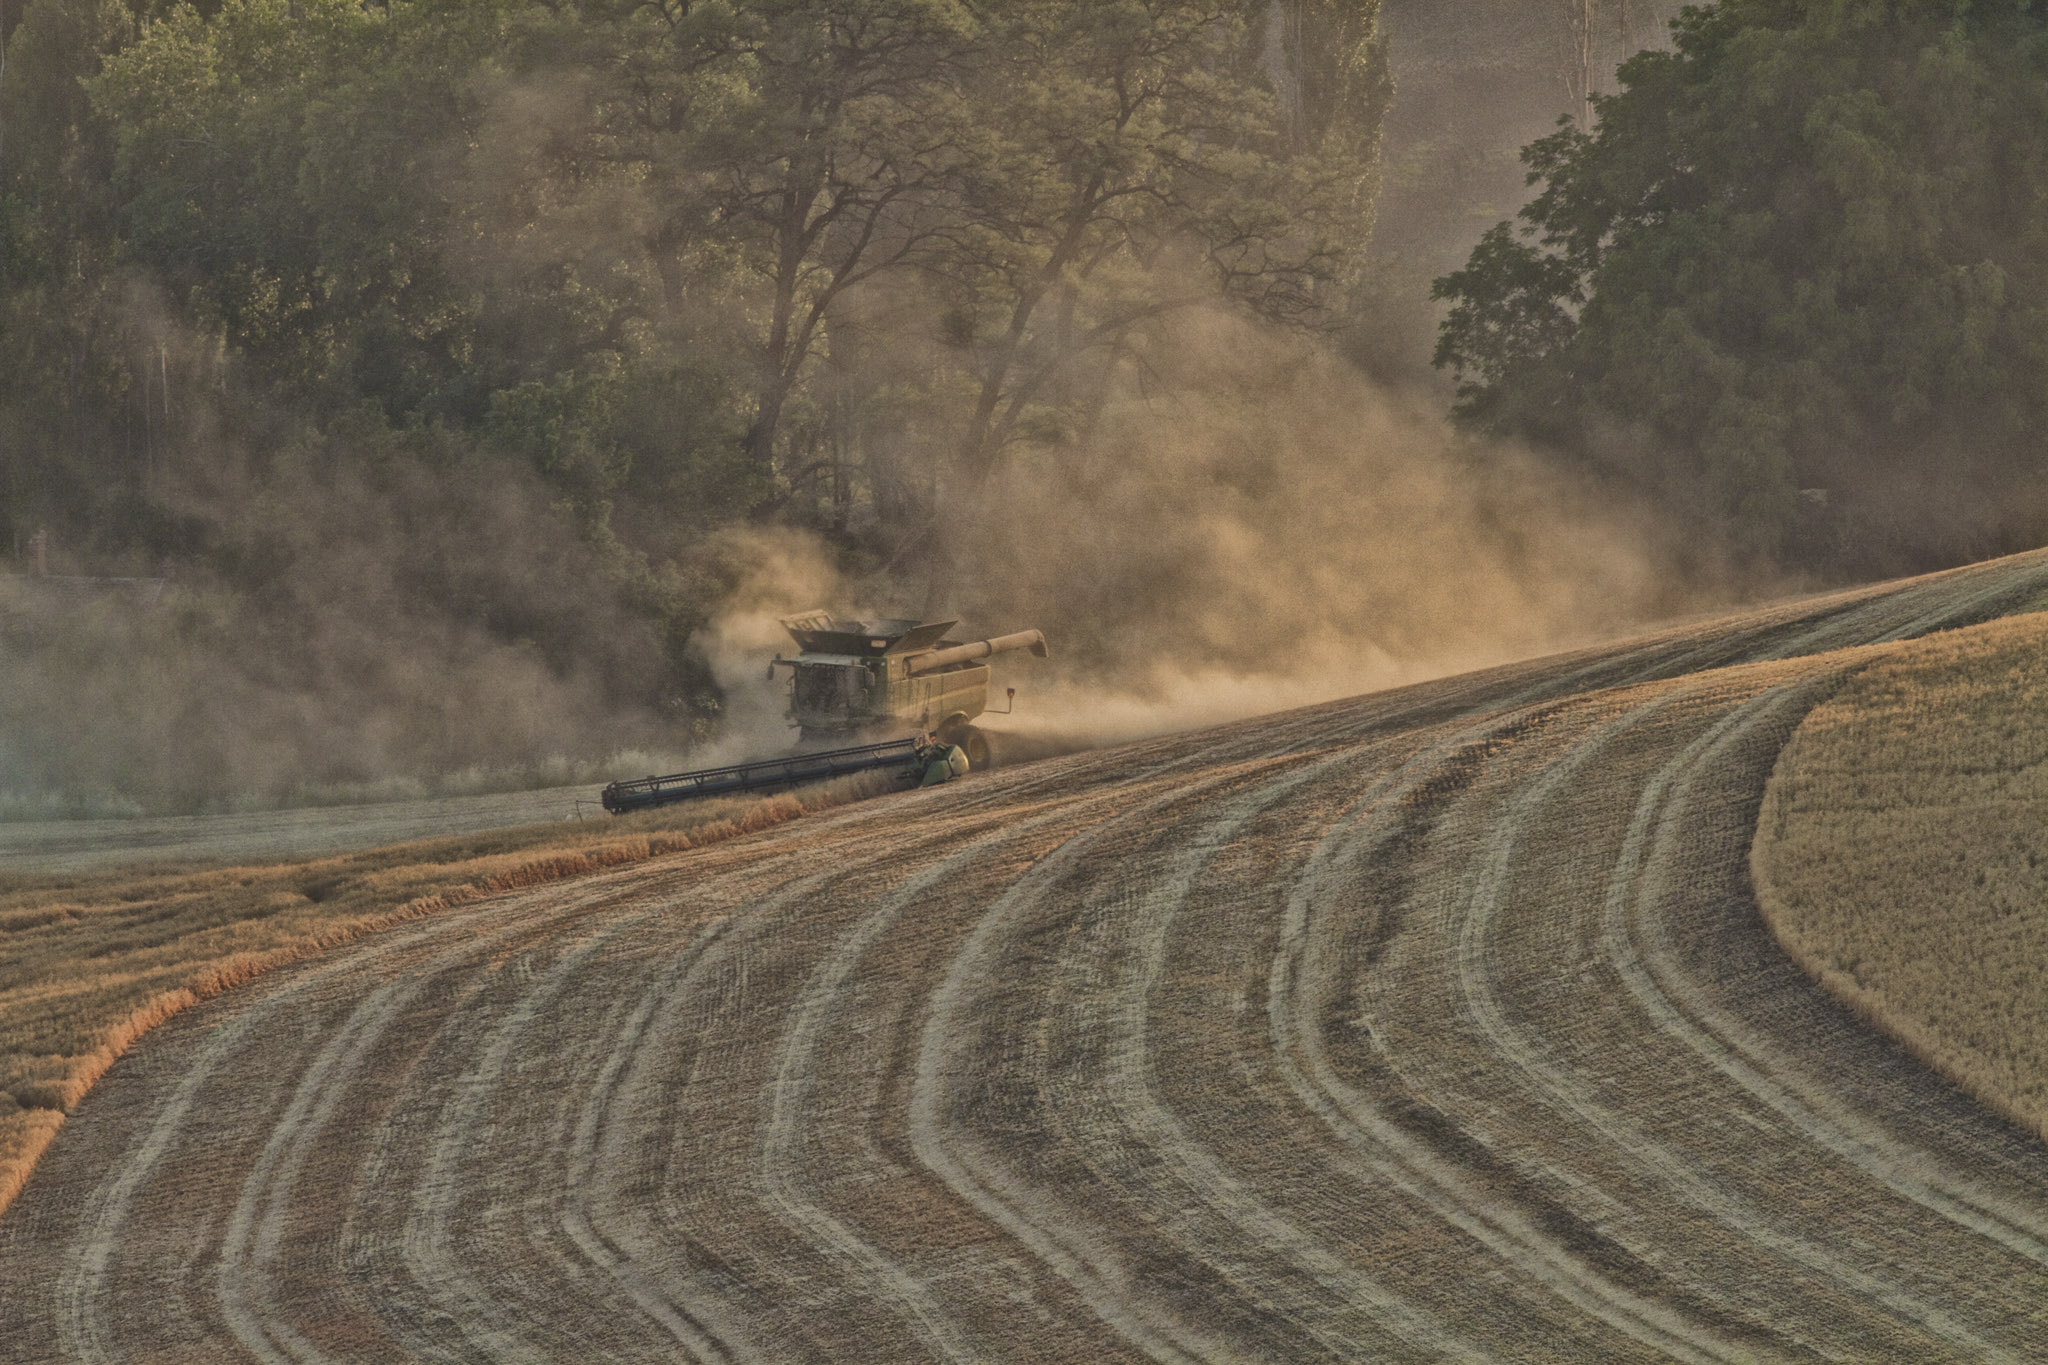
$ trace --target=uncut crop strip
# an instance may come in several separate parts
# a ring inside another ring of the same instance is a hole
[[[1868,1113],[1842,1104],[1797,1051],[1724,1005],[1685,960],[1672,933],[1673,876],[1679,872],[1681,832],[1693,824],[1687,802],[1699,800],[1700,770],[1748,737],[1745,732],[1772,719],[1764,713],[1733,716],[1673,762],[1645,797],[1629,833],[1633,856],[1619,864],[1603,920],[1603,944],[1637,1001],[1700,1056],[1809,1139],[1906,1198],[2031,1262],[2037,1269],[2048,1270],[2048,1220],[2038,1202],[1981,1185],[1887,1119],[1885,1106]],[[1762,760],[1754,751],[1745,760],[1754,772]]]
[[[2039,1359],[2048,1162],[1854,1026],[1774,955],[1741,895],[1746,822],[1784,727],[1849,659],[1788,663],[1578,696],[1583,687],[1879,640],[1966,621],[2039,594],[2044,562],[2035,557],[1668,633],[1659,639],[1045,764],[845,811],[777,834],[445,913],[266,979],[176,1020],[109,1073],[0,1228],[0,1335],[11,1359],[1041,1359]]]
[[[2048,801],[2048,734],[2038,723],[2048,684],[2047,619],[2034,615],[1893,648],[1818,706],[1776,758],[1750,854],[1761,909],[1779,945],[1836,998],[1994,1111],[2036,1135],[2048,1132],[2048,1004],[2041,971],[2048,957],[2048,865],[2041,860],[2039,811]]]

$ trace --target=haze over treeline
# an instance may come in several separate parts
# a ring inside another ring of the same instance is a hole
[[[169,578],[155,595],[15,593],[0,610],[0,801],[98,797],[157,809],[334,793],[713,740],[736,710],[732,614],[823,605],[962,616],[968,629],[1047,628],[1069,683],[1163,693],[1221,676],[1278,700],[1340,694],[1603,632],[1697,600],[1699,584],[1938,564],[2027,537],[2032,523],[1946,507],[1937,533],[1894,518],[1875,557],[1858,538],[1854,442],[1834,432],[1820,499],[1804,452],[1828,426],[1815,385],[1770,387],[1777,360],[1824,376],[1861,353],[1790,354],[1770,318],[1713,332],[1707,372],[1756,371],[1655,419],[1621,407],[1699,388],[1677,342],[1630,349],[1667,362],[1602,389],[1587,370],[1632,233],[1694,228],[1658,202],[1492,238],[1452,289],[1443,360],[1465,380],[1457,433],[1429,410],[1430,281],[1517,204],[1505,165],[1523,129],[1573,121],[1538,152],[1540,171],[1672,149],[1611,128],[1727,79],[1720,31],[1899,38],[1898,62],[1951,52],[1959,102],[2028,72],[2036,6],[1854,6],[1743,0],[1692,19],[1675,57],[1641,59],[1617,98],[1611,64],[1657,34],[1668,5],[1380,0],[391,0],[9,0],[0,10],[0,555],[59,576]],[[1920,134],[1881,55],[1834,65],[1841,107],[1867,108],[1871,165]],[[1888,255],[1921,318],[1963,286],[2017,301],[2026,289],[1925,251]],[[1685,183],[1745,223],[1808,203],[1843,177],[1815,170],[1761,206],[1725,156]],[[1963,329],[2017,376],[2034,355],[2011,309],[2006,330]],[[1787,94],[1770,156],[1796,169],[1811,110]],[[1856,427],[1890,469],[1913,466],[1913,427]],[[2011,217],[1966,239],[2017,263],[2031,247]],[[2021,467],[2032,399],[2013,400],[1996,459]],[[1778,432],[1785,456],[1725,456],[1732,430]],[[1437,109],[1401,123],[1398,53]],[[2011,51],[1986,66],[1978,36],[1994,10]],[[1807,214],[1779,238],[1862,218]],[[1844,413],[1880,386],[1839,382]],[[1808,266],[1780,251],[1790,298]]]
[[[1460,376],[1457,413],[1467,427],[1533,443],[1680,513],[1692,536],[1758,558],[1860,576],[1884,576],[2032,547],[2048,536],[2048,217],[2048,7],[2031,0],[1729,0],[1683,13],[1669,49],[1631,58],[1590,128],[1567,126],[1524,150],[1538,192],[1514,223],[1496,226],[1437,292],[1453,305],[1435,358]]]

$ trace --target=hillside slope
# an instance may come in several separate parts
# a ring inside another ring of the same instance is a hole
[[[1845,1012],[1775,948],[1749,896],[1746,854],[1766,779],[1789,733],[1882,643],[2037,607],[2048,590],[2048,557],[2037,555],[1719,621],[1609,648],[994,774],[602,876],[473,904],[372,937],[194,1009],[143,1041],[88,1096],[0,1227],[0,1339],[10,1360],[749,1359],[1991,1360],[2048,1355],[2048,1150],[1992,1118]]]
[[[2048,1135],[2048,842],[2043,818],[2048,812],[2048,616],[2029,615],[1915,642],[1871,663],[1805,719],[1779,759],[1763,805],[1751,863],[1760,905],[1780,943],[1833,993],[1984,1102],[2037,1134]]]

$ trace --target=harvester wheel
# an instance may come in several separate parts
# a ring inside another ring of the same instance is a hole
[[[939,724],[933,733],[940,742],[958,746],[966,753],[971,771],[982,771],[991,766],[992,752],[986,734],[974,726],[966,713],[957,711],[948,714]]]

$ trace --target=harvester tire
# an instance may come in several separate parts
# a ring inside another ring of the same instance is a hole
[[[985,732],[974,726],[966,713],[955,711],[943,718],[933,733],[940,742],[962,748],[966,755],[972,771],[984,771],[992,765],[992,751]]]

